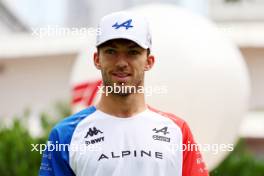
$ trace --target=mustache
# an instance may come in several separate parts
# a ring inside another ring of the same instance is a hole
[[[111,69],[110,74],[117,73],[130,74],[131,74],[131,71],[126,69],[122,69],[121,67],[121,69],[119,68],[113,70],[112,71]]]

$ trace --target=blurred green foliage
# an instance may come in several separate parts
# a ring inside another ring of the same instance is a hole
[[[55,107],[55,114],[47,113],[41,113],[41,124],[43,131],[43,135],[39,137],[32,137],[27,129],[30,128],[28,121],[29,111],[27,111],[22,117],[16,118],[13,122],[11,126],[7,127],[0,125],[0,176],[29,176],[38,175],[38,171],[40,166],[41,156],[39,152],[35,151],[31,151],[32,149],[31,144],[42,144],[46,143],[47,138],[50,131],[54,124],[58,122],[62,117],[68,117],[71,113],[69,104],[62,103],[58,103]],[[239,140],[233,152],[229,155],[226,158],[221,164],[210,173],[211,176],[264,176],[264,160],[257,160],[247,149],[244,140]]]
[[[210,176],[264,176],[264,159],[258,159],[254,158],[253,154],[246,148],[246,145],[244,140],[240,139],[236,145],[233,152],[226,157],[224,161],[216,168],[212,171],[211,170]]]
[[[43,135],[39,137],[32,137],[27,129],[31,127],[28,124],[30,114],[28,110],[20,117],[16,117],[15,119],[9,127],[5,127],[1,122],[0,129],[0,176],[29,176],[38,175],[41,159],[41,154],[37,151],[30,151],[34,148],[30,144],[42,144],[46,143],[48,136],[49,132],[54,125],[60,118],[69,116],[71,112],[69,104],[61,103],[56,103],[55,114],[51,115],[50,113],[41,113],[41,124],[43,132]]]

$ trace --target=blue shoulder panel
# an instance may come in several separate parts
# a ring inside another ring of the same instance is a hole
[[[66,144],[65,146],[69,145],[71,141],[73,133],[75,129],[79,122],[81,122],[83,119],[91,114],[96,111],[96,107],[92,106],[71,116],[64,119],[60,122],[52,129],[48,140],[47,147],[42,156],[42,160],[39,173],[40,176],[70,176],[75,175],[71,168],[69,164],[69,151],[67,146],[65,150],[57,150],[55,146],[59,144]],[[53,146],[51,145],[54,144]]]

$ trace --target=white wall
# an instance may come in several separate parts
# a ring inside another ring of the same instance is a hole
[[[229,21],[227,20],[233,21],[231,20],[240,21],[247,21],[264,20],[264,1],[262,0],[240,0],[237,2],[230,2],[228,3],[224,0],[209,0],[209,16],[213,19],[217,21]]]
[[[245,58],[249,71],[251,82],[251,92],[252,90],[250,106],[252,110],[256,110],[260,109],[264,110],[264,48],[241,48],[241,51]]]
[[[25,108],[29,107],[35,111],[33,112],[39,111],[52,106],[52,104],[59,100],[62,100],[70,97],[70,91],[69,80],[73,62],[76,57],[75,55],[59,55],[57,56],[49,56],[34,58],[5,59],[1,58],[0,63],[0,117],[9,117],[15,114],[23,112]]]

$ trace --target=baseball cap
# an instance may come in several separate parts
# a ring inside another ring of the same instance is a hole
[[[145,17],[131,12],[125,11],[121,11],[119,12],[115,12],[110,14],[103,17],[100,22],[98,28],[99,26],[100,33],[97,34],[96,45],[97,47],[102,44],[110,40],[115,39],[127,39],[132,41],[136,43],[140,46],[145,49],[151,48],[151,35],[148,22]]]

